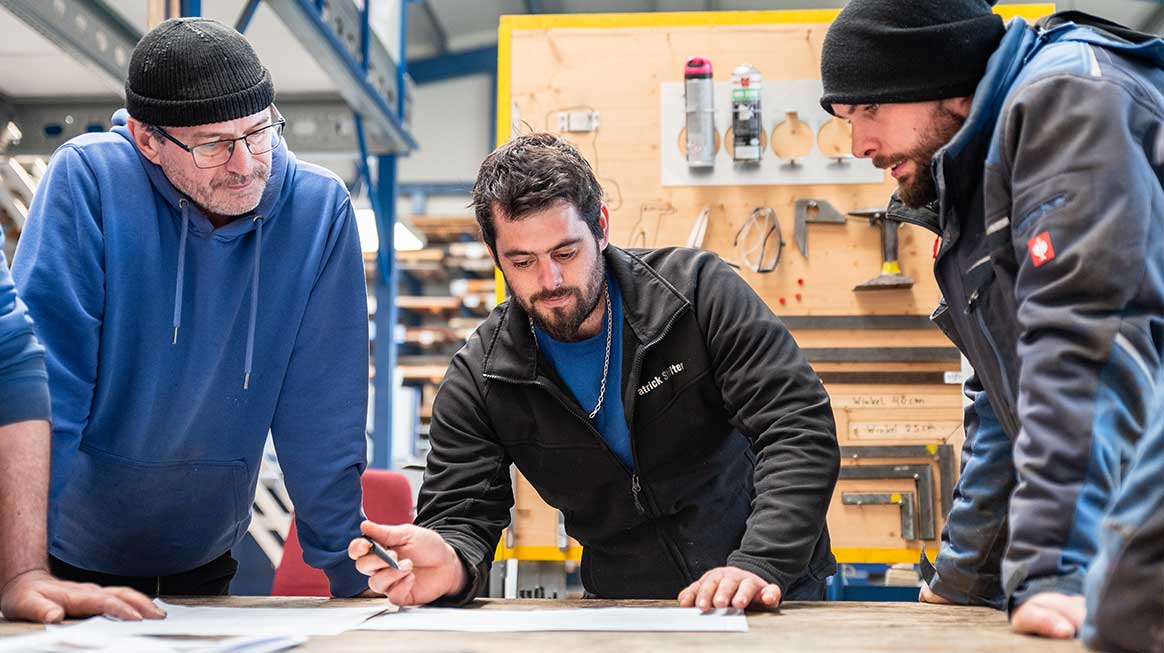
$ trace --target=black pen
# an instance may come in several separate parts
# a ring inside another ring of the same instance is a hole
[[[363,536],[371,545],[371,549],[372,553],[385,562],[393,568],[399,570],[400,566],[387,550],[385,549],[369,536]]]

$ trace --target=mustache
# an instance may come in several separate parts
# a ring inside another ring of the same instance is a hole
[[[222,178],[218,178],[211,182],[211,188],[218,189],[230,185],[240,185],[247,181],[265,181],[269,173],[269,167],[266,166],[258,167],[249,175],[239,175],[227,172]]]
[[[544,291],[533,295],[530,299],[531,304],[541,301],[548,300],[553,300],[570,296],[581,298],[581,291],[573,287],[566,287],[551,291]]]
[[[908,157],[882,155],[877,155],[871,160],[874,166],[879,169],[888,169],[900,162],[905,161]]]

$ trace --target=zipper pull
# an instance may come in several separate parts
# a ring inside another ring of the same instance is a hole
[[[631,487],[636,509],[641,515],[646,513],[645,509],[640,501],[640,497],[641,487],[639,478],[636,474],[632,474],[632,485]]]
[[[968,299],[967,314],[973,314],[978,304],[980,290],[976,288],[971,294]]]

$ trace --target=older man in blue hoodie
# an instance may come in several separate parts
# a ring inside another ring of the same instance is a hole
[[[363,266],[350,199],[342,181],[319,167],[297,161],[281,139],[283,121],[273,106],[274,90],[269,74],[241,33],[210,19],[167,20],[144,36],[132,55],[126,88],[127,109],[115,114],[112,132],[79,136],[56,151],[32,205],[12,271],[46,346],[54,422],[49,517],[51,569],[62,578],[130,586],[151,595],[225,595],[237,567],[229,552],[246,534],[264,442],[271,431],[293,501],[306,562],[328,573],[334,596],[359,595],[367,584],[344,553],[361,520],[360,475],[366,463],[367,313]]]

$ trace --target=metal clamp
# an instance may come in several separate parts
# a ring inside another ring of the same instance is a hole
[[[896,505],[900,506],[901,532],[903,539],[910,541],[917,540],[915,511],[914,506],[914,494],[910,492],[903,492],[899,493],[842,493],[842,505]]]
[[[944,444],[940,445],[891,445],[845,446],[840,448],[842,457],[858,460],[862,458],[930,458],[937,461],[939,474],[939,496],[943,516],[948,515],[952,505],[955,471],[952,445]]]
[[[915,481],[918,498],[918,512],[921,539],[931,540],[936,538],[936,521],[933,510],[933,473],[930,465],[847,465],[840,468],[839,479],[911,479]]]

